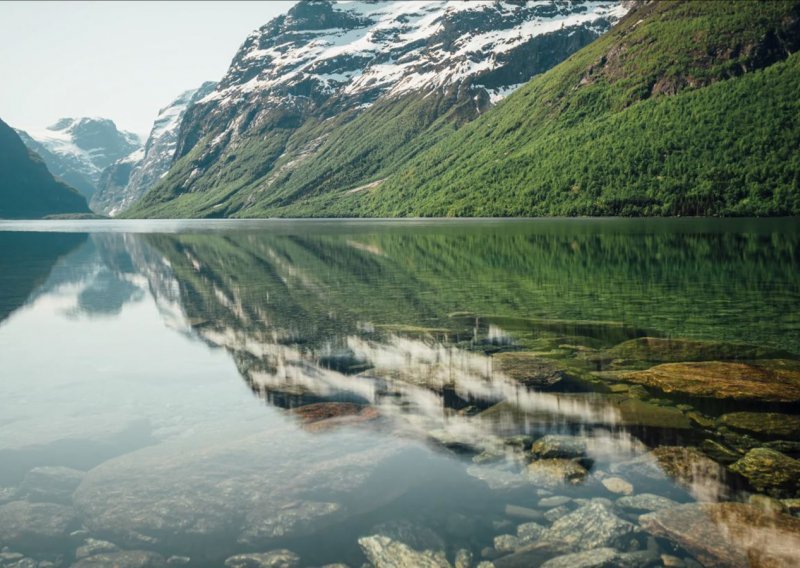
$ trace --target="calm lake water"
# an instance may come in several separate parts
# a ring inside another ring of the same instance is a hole
[[[0,566],[319,566],[329,564],[392,566],[531,566],[792,565],[800,555],[800,225],[796,220],[575,220],[403,221],[0,222],[0,549]]]

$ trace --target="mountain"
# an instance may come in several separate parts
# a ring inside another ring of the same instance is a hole
[[[41,156],[51,173],[76,188],[89,200],[96,190],[102,171],[116,161],[141,147],[141,143],[137,135],[119,130],[110,119],[85,117],[83,118],[63,118],[47,128],[40,130],[17,131],[27,146]]]
[[[34,152],[27,148],[15,131],[0,119],[0,218],[39,218],[47,215],[69,213],[89,213],[85,198],[74,189],[64,183],[53,178],[42,159]]]
[[[493,110],[404,163],[379,188],[354,194],[340,192],[263,213],[286,215],[405,216],[676,215],[798,215],[800,207],[800,2],[641,2],[613,30],[551,70],[533,79]]]
[[[206,82],[198,88],[186,91],[160,111],[153,125],[145,146],[118,160],[101,173],[96,193],[91,197],[92,210],[113,216],[128,208],[168,171],[174,160],[178,139],[180,124],[187,109],[198,100],[212,92],[217,84],[213,82]]]
[[[248,36],[215,91],[193,104],[182,121],[173,168],[126,216],[254,216],[296,201],[333,191],[353,190],[381,179],[386,173],[493,106],[533,76],[546,71],[608,30],[627,11],[627,4],[610,1],[575,1],[371,2],[303,1]]]

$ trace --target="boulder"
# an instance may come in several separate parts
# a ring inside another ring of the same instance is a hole
[[[410,567],[421,568],[452,568],[443,552],[423,551],[417,551],[402,543],[381,535],[373,535],[358,539],[359,545],[370,563],[376,568],[406,568]]]
[[[612,493],[626,495],[631,495],[634,489],[633,485],[629,482],[619,477],[608,477],[601,480],[601,482],[606,489]]]
[[[716,500],[727,493],[726,472],[724,468],[695,448],[676,446],[660,446],[651,452],[659,468],[663,471],[677,484],[685,489],[697,499],[702,500]]]
[[[779,452],[765,448],[757,448],[749,451],[746,455],[730,466],[730,470],[745,477],[755,489],[775,497],[793,497],[800,496],[800,461],[789,457]]]
[[[538,523],[532,521],[530,522],[524,523],[517,526],[516,533],[521,543],[531,542],[539,539],[543,535],[547,528]]]
[[[0,543],[7,545],[24,552],[28,551],[59,550],[68,543],[70,531],[74,530],[78,524],[75,512],[72,508],[61,504],[45,503],[31,503],[27,501],[13,501],[0,506]]]
[[[227,558],[224,563],[227,568],[294,568],[299,565],[300,559],[294,552],[284,549],[279,549],[263,553],[256,553],[240,554]]]
[[[129,551],[124,551],[103,553],[81,559],[72,565],[72,568],[164,568],[168,566],[164,557],[154,552],[139,550],[131,550]]]
[[[628,542],[636,530],[634,525],[616,516],[605,506],[595,502],[591,502],[560,518],[542,535],[541,540],[562,544],[573,550],[581,551],[606,547],[622,547]]]
[[[537,388],[546,388],[555,385],[564,378],[563,370],[557,362],[543,358],[535,353],[525,352],[504,352],[492,355],[492,363],[494,369],[527,386]]]
[[[800,520],[785,514],[768,513],[752,504],[729,503],[691,503],[643,515],[639,519],[641,526],[655,536],[669,539],[689,551],[702,563],[709,566],[726,566],[746,568],[752,566],[788,567],[797,565],[797,552],[800,548]]]
[[[588,474],[587,470],[580,464],[575,461],[568,459],[540,459],[529,464],[526,470],[525,476],[528,481],[536,486],[550,488],[557,488],[563,486],[564,484],[577,485],[584,482]]]
[[[658,389],[666,393],[673,393],[696,397],[728,400],[785,403],[795,403],[800,401],[800,369],[790,362],[782,360],[765,360],[749,364],[714,361],[693,363],[669,363],[658,365],[646,370],[609,373],[604,374],[612,378]]]
[[[620,425],[629,426],[642,426],[646,427],[684,430],[692,427],[686,415],[679,409],[671,406],[661,406],[653,404],[634,398],[628,398],[615,405],[620,414]]]
[[[445,542],[438,534],[429,528],[422,525],[404,520],[396,520],[381,523],[372,527],[369,532],[372,534],[388,537],[394,541],[400,542],[418,551],[430,550],[435,551],[445,551]]]
[[[800,416],[771,412],[735,412],[722,415],[719,421],[727,427],[753,435],[759,438],[770,439],[777,439],[784,438],[790,440],[800,439]]]
[[[113,543],[107,541],[90,538],[87,538],[81,546],[76,550],[75,555],[76,559],[79,559],[92,556],[103,553],[112,552],[119,552],[119,547]]]
[[[616,506],[621,509],[636,512],[651,512],[673,507],[679,504],[672,500],[662,496],[646,493],[641,494],[621,497],[616,500]]]
[[[79,485],[85,475],[83,471],[65,467],[36,467],[28,472],[25,476],[20,487],[20,494],[30,501],[39,502],[53,502],[70,504],[72,500],[72,494]]]
[[[611,568],[616,566],[615,560],[619,552],[612,548],[605,547],[559,556],[551,559],[543,563],[540,568]]]
[[[555,435],[546,435],[534,442],[531,447],[531,454],[538,459],[546,459],[563,458],[567,459],[582,458],[586,457],[587,447],[587,443],[586,438],[577,436]]]

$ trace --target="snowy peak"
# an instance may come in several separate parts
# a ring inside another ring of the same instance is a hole
[[[75,187],[86,197],[91,197],[96,190],[102,171],[111,164],[141,147],[141,141],[136,134],[119,130],[111,119],[82,117],[80,118],[63,118],[47,128],[18,131],[25,144],[41,156],[51,173]]]
[[[344,2],[317,1],[299,3],[289,11],[248,36],[216,92],[204,101],[234,102],[250,93],[269,91],[305,96],[319,91],[350,96],[365,95],[360,102],[369,101],[383,94],[393,95],[415,90],[428,90],[467,80],[492,92],[495,99],[501,98],[530,77],[521,67],[513,73],[496,73],[513,59],[513,52],[522,50],[538,36],[556,32],[575,33],[587,29],[598,35],[628,11],[621,3],[609,1],[562,1],[539,0],[530,2],[474,0],[470,1]]]

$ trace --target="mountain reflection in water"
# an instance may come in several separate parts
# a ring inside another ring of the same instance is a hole
[[[177,416],[167,393],[164,409],[147,416],[147,432],[122,431],[118,442],[90,446],[85,459],[61,460],[64,445],[8,444],[25,421],[0,422],[0,485],[8,485],[10,511],[0,512],[0,543],[33,556],[42,552],[65,565],[77,559],[70,538],[19,542],[13,506],[38,501],[25,493],[31,467],[58,465],[89,471],[67,504],[77,507],[73,524],[124,549],[190,557],[192,565],[214,565],[234,554],[290,549],[302,565],[400,558],[408,565],[491,560],[497,567],[580,561],[570,554],[608,555],[608,565],[652,566],[673,555],[684,563],[789,565],[800,552],[800,506],[800,436],[799,397],[770,398],[758,392],[720,399],[682,388],[654,388],[649,370],[663,364],[670,373],[689,362],[710,365],[734,362],[800,384],[800,233],[792,223],[780,221],[569,221],[497,223],[190,225],[174,233],[142,231],[59,234],[74,250],[53,248],[49,277],[35,276],[38,287],[1,277],[7,297],[26,297],[32,309],[50,294],[58,315],[88,322],[114,322],[132,305],[155,305],[160,322],[183,337],[227,354],[250,391],[281,414],[263,433],[221,406],[218,418],[194,421],[198,403],[185,402]],[[0,233],[23,242],[47,233]],[[107,372],[114,373],[114,353],[102,353]],[[4,322],[10,338],[17,316]],[[21,260],[3,261],[12,272]]]

